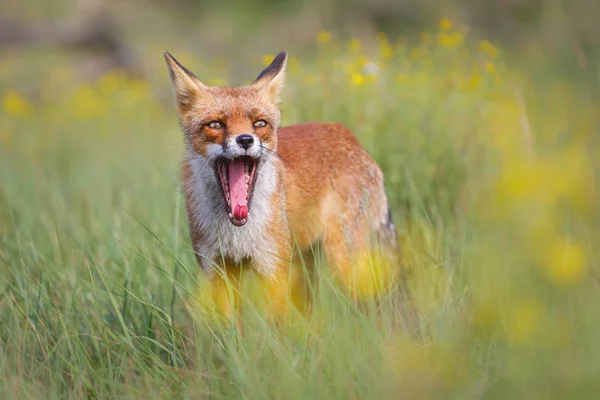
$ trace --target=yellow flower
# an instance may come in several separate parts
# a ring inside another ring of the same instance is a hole
[[[549,247],[547,255],[547,272],[551,280],[557,285],[572,284],[578,281],[583,275],[586,269],[585,260],[585,255],[583,249],[577,244],[567,240],[562,239],[556,241]]]
[[[479,48],[480,52],[487,55],[491,58],[494,59],[498,57],[499,53],[498,49],[487,40],[484,40],[479,42]]]
[[[272,62],[275,57],[273,54],[267,54],[262,56],[262,61],[263,65],[268,66]]]
[[[105,97],[100,96],[94,88],[88,85],[80,86],[72,96],[73,106],[71,110],[72,114],[76,119],[83,120],[88,120],[107,115],[110,103],[110,100]]]
[[[446,18],[439,20],[439,25],[441,30],[444,31],[448,31],[452,29],[453,25],[452,21]]]
[[[9,91],[5,93],[3,100],[3,109],[9,114],[16,117],[22,118],[26,118],[32,115],[34,110],[32,104],[30,103],[16,91]]]
[[[356,86],[360,86],[364,84],[365,83],[365,79],[364,75],[358,72],[354,72],[351,76],[351,80],[352,84]]]
[[[381,56],[384,60],[388,60],[392,59],[393,55],[393,49],[391,45],[387,42],[381,42],[379,46],[379,51]]]
[[[507,339],[514,344],[521,344],[528,341],[534,334],[539,322],[541,310],[539,304],[534,301],[526,301],[514,306],[510,312],[507,319],[506,329]]]
[[[462,90],[467,91],[472,91],[476,90],[479,86],[481,81],[479,74],[474,74],[469,77],[465,79],[462,80],[459,85]]]
[[[491,75],[494,75],[496,71],[495,65],[494,63],[490,61],[486,61],[484,65],[484,67],[487,73]]]
[[[376,74],[367,74],[365,77],[365,82],[368,83],[372,83],[377,82],[378,78],[378,75]]]
[[[114,70],[106,73],[99,77],[96,82],[96,86],[101,94],[106,95],[116,92],[117,90],[125,85],[126,81],[125,77],[121,71]]]
[[[537,207],[544,206],[553,207],[563,200],[576,201],[582,200],[585,202],[589,178],[585,178],[588,168],[578,156],[575,150],[569,157],[556,155],[544,159],[540,158],[535,160],[515,158],[507,162],[497,183],[498,200],[506,205],[516,206],[536,204]],[[526,151],[523,137],[516,132],[510,132],[511,138],[508,132],[498,132],[509,140],[502,144],[507,156],[514,157]],[[518,115],[505,114],[505,119],[518,119]]]
[[[350,40],[349,47],[352,52],[358,52],[361,50],[362,46],[362,44],[360,40],[356,38],[354,38]]]
[[[389,257],[382,253],[373,249],[373,251],[369,251],[362,253],[353,260],[354,263],[353,268],[346,271],[342,271],[338,278],[342,280],[349,289],[352,295],[362,299],[371,298],[379,293],[386,292],[393,287],[394,277],[397,277],[397,271],[393,267],[393,263]]]
[[[317,41],[320,43],[327,43],[331,41],[331,32],[326,30],[323,30],[319,32],[317,36]]]
[[[449,48],[455,47],[462,43],[463,39],[463,35],[459,32],[454,32],[450,33],[446,32],[441,32],[438,36],[438,43],[443,46]]]

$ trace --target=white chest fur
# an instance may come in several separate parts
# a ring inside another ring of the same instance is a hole
[[[237,263],[247,259],[254,270],[262,275],[269,275],[274,272],[277,255],[273,240],[269,236],[267,227],[271,217],[272,211],[271,198],[278,185],[279,176],[271,163],[264,162],[259,165],[258,174],[255,185],[249,215],[248,222],[242,226],[236,226],[230,222],[224,205],[224,201],[213,168],[207,165],[205,160],[200,156],[194,155],[189,159],[192,172],[191,192],[193,208],[193,217],[202,234],[202,239],[195,249],[202,259],[202,267],[210,277],[214,276],[216,265],[222,257],[229,259]]]

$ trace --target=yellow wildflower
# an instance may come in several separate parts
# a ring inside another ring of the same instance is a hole
[[[452,21],[446,18],[444,18],[439,21],[439,23],[440,29],[443,31],[449,31],[452,29],[453,25]]]
[[[354,72],[351,76],[351,81],[354,86],[360,86],[364,84],[365,83],[365,79],[364,75],[358,72]]]
[[[484,67],[487,73],[491,75],[494,75],[496,71],[496,68],[494,63],[490,61],[486,61],[484,65]]]
[[[114,70],[106,73],[99,77],[96,81],[96,86],[101,94],[106,95],[116,92],[117,90],[125,85],[125,77],[121,71]]]
[[[558,285],[571,284],[577,282],[583,275],[586,269],[585,260],[585,255],[583,249],[577,244],[567,240],[561,239],[556,241],[549,247],[547,255],[547,272],[551,280]]]
[[[367,57],[363,55],[360,55],[356,60],[356,62],[359,67],[363,67],[369,63],[370,61],[371,60]]]
[[[362,46],[362,44],[360,40],[356,38],[354,38],[350,40],[349,47],[352,52],[358,52],[361,50]]]
[[[393,58],[393,49],[391,45],[387,42],[381,42],[379,46],[379,52],[381,56],[384,60],[389,60]]]
[[[267,66],[272,62],[275,57],[275,55],[271,54],[267,54],[262,56],[262,64],[266,66]]]
[[[534,301],[526,301],[517,305],[511,309],[507,319],[506,329],[507,339],[514,344],[521,344],[527,342],[534,334],[539,322],[541,310],[539,304]]]
[[[487,40],[483,40],[479,42],[479,49],[481,53],[485,54],[491,58],[494,59],[498,57],[499,53],[498,49]]]
[[[446,32],[441,32],[438,36],[438,43],[444,47],[450,48],[455,47],[462,43],[463,39],[463,35],[459,32],[454,32],[450,33]]]
[[[545,160],[520,161],[514,160],[511,164],[506,166],[498,183],[498,193],[501,199],[509,200],[514,205],[520,201],[531,201],[542,202],[550,205],[554,203],[568,192],[572,179],[563,169]],[[520,143],[512,143],[511,147],[519,146],[523,147],[524,145]],[[514,137],[521,141],[523,140],[518,134]]]
[[[326,30],[323,30],[319,32],[317,36],[317,41],[320,43],[324,43],[322,44],[329,43],[331,40],[331,32]]]
[[[27,118],[33,114],[33,106],[23,97],[19,93],[15,91],[9,91],[4,95],[3,102],[3,109],[9,114],[16,117],[23,118]]]
[[[472,91],[476,90],[479,86],[481,81],[480,75],[478,74],[474,74],[464,79],[460,82],[460,88],[465,91]]]
[[[75,118],[81,120],[86,120],[101,116],[108,114],[108,111],[110,100],[99,95],[97,91],[92,87],[88,85],[85,85],[78,88],[74,94],[72,100],[73,102],[72,113]]]
[[[376,74],[370,73],[365,76],[365,83],[372,83],[377,82],[378,78],[378,75]]]

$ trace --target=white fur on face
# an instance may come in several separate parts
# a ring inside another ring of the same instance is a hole
[[[224,155],[224,150],[222,146],[218,144],[212,143],[208,143],[206,146],[206,156],[207,160],[211,162]]]
[[[225,149],[224,154],[228,159],[232,159],[243,156],[249,156],[254,158],[258,158],[261,154],[261,140],[256,135],[252,134],[251,135],[254,139],[253,145],[247,150],[241,147],[236,141],[236,140],[239,135],[236,135],[228,138],[225,143]]]
[[[195,250],[202,258],[201,265],[211,279],[215,274],[213,261],[218,263],[222,256],[230,259],[237,263],[247,258],[251,260],[251,267],[258,273],[264,276],[270,276],[275,272],[278,256],[273,238],[269,237],[267,226],[272,213],[271,206],[272,195],[278,184],[279,177],[274,166],[269,162],[259,161],[258,174],[255,185],[247,223],[242,226],[236,226],[232,224],[227,213],[220,187],[213,169],[202,156],[190,151],[189,160],[192,172],[192,190],[193,218],[204,236]],[[254,147],[259,148],[256,143]]]

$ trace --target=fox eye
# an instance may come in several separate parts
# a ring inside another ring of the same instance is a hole
[[[267,126],[267,122],[265,120],[261,119],[254,122],[254,127],[259,128],[263,128]]]
[[[217,121],[212,121],[208,123],[208,127],[212,129],[222,129],[224,125],[221,122]]]

